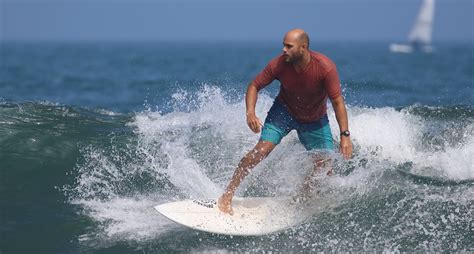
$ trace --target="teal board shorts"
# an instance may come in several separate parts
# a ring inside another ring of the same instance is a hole
[[[286,136],[291,130],[296,130],[300,141],[308,151],[316,149],[321,150],[334,150],[334,145],[327,114],[326,114],[314,123],[300,123],[292,117],[284,105],[276,99],[269,111],[264,124],[261,135],[260,140],[270,142],[277,145],[281,142],[282,138]]]

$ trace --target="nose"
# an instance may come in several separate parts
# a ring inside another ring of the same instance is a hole
[[[287,54],[285,53],[287,53],[287,49],[285,45],[282,49],[283,53]]]

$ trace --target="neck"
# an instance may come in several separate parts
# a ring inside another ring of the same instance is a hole
[[[308,65],[311,59],[311,57],[309,51],[306,51],[303,55],[300,60],[294,63],[293,65],[295,68],[296,69],[301,71],[302,70]]]

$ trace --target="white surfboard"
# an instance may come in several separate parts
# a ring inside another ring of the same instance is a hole
[[[305,219],[300,216],[296,216],[295,207],[289,205],[289,198],[240,198],[234,197],[232,207],[235,214],[231,215],[223,213],[219,210],[216,203],[216,199],[198,200],[189,200],[167,203],[156,206],[155,209],[170,220],[185,226],[198,230],[214,233],[230,235],[254,236],[267,234],[283,230],[299,223]]]

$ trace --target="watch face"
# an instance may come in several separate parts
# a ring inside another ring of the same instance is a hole
[[[350,132],[347,130],[342,132],[341,131],[341,135],[346,136],[350,136]]]

